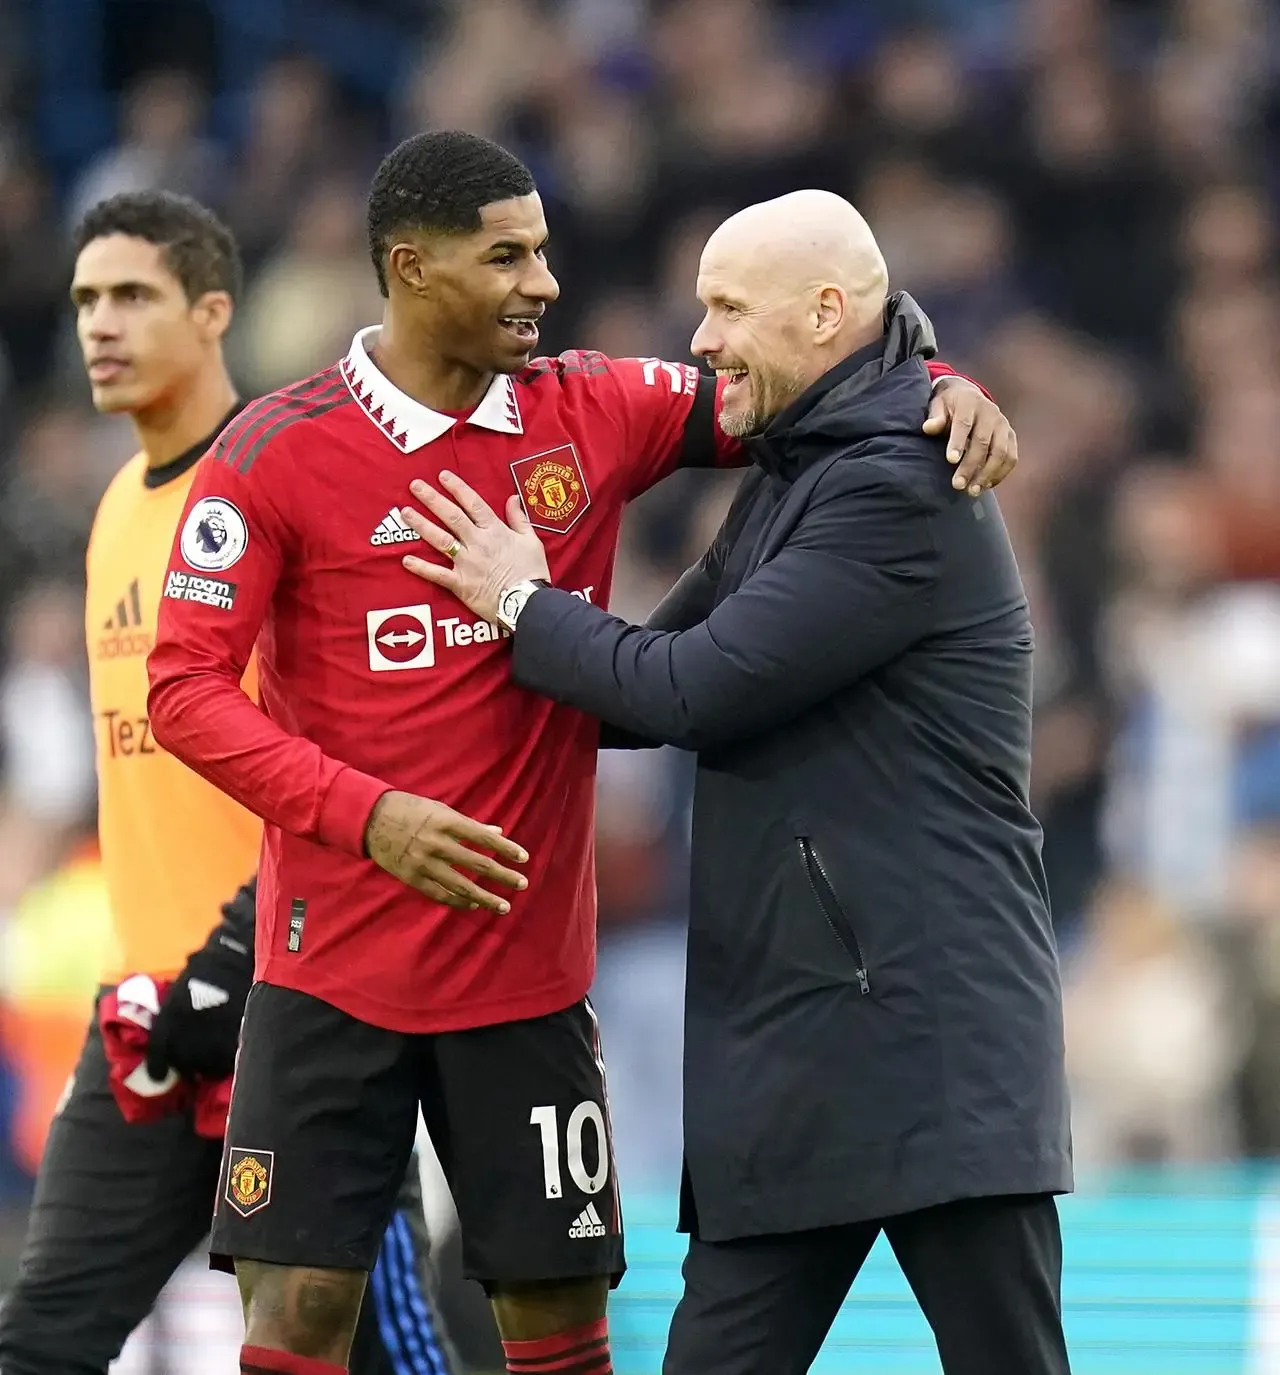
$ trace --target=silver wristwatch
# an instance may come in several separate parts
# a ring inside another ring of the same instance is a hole
[[[522,611],[529,598],[540,588],[548,588],[552,585],[546,579],[525,579],[502,591],[498,598],[497,620],[500,626],[510,633],[515,631],[517,622]]]

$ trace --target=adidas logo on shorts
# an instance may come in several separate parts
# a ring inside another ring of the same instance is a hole
[[[587,1207],[577,1217],[568,1232],[568,1236],[572,1239],[603,1237],[607,1234],[607,1229],[601,1220],[593,1203],[589,1203]]]
[[[384,546],[420,540],[418,534],[406,525],[397,509],[393,508],[374,530],[369,541],[372,546]]]

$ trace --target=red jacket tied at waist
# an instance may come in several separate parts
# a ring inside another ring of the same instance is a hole
[[[131,1124],[152,1123],[171,1113],[192,1109],[196,1134],[216,1141],[225,1135],[232,1080],[185,1079],[171,1069],[161,1081],[152,1077],[145,1066],[145,1053],[152,1023],[168,990],[170,982],[154,980],[150,975],[134,974],[103,995],[97,1012],[109,1069],[109,1085],[125,1120]]]

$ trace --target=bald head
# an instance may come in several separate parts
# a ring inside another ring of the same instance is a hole
[[[843,358],[881,336],[889,281],[885,261],[866,221],[848,201],[827,191],[803,190],[750,206],[726,220],[707,241],[699,266],[698,295],[708,312],[693,339],[693,351],[733,378],[722,399],[721,424],[732,434],[746,435],[761,429],[780,409]]]
[[[727,219],[710,237],[702,255],[702,271],[735,268],[752,289],[757,289],[761,300],[793,295],[831,284],[843,290],[861,323],[880,321],[888,288],[888,270],[869,225],[851,203],[833,193],[809,188],[750,206]]]

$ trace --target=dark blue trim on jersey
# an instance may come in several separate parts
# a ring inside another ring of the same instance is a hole
[[[376,1313],[382,1342],[397,1375],[449,1375],[448,1363],[440,1346],[431,1313],[418,1277],[413,1242],[406,1219],[397,1214],[384,1235],[383,1244],[371,1278]]]

